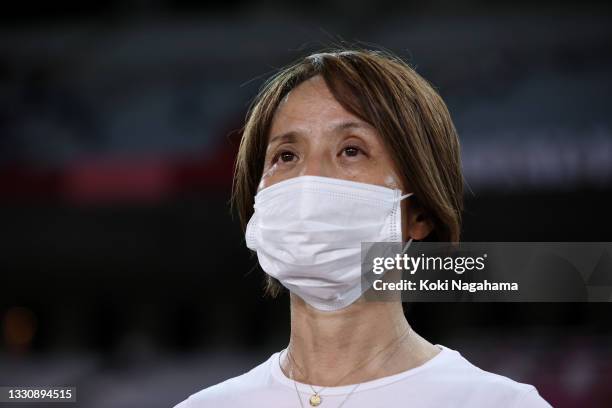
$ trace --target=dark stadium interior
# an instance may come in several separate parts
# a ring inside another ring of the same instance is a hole
[[[168,407],[200,389],[247,370],[286,345],[289,329],[288,297],[263,298],[263,273],[245,247],[238,220],[229,207],[234,157],[247,107],[268,74],[306,53],[341,42],[384,47],[405,58],[438,89],[448,105],[460,135],[467,188],[462,241],[611,241],[612,175],[612,28],[609,6],[595,2],[498,2],[494,7],[483,1],[375,2],[337,0],[329,2],[211,2],[127,1],[98,6],[72,5],[60,2],[33,8],[22,2],[0,16],[0,327],[0,385],[70,384],[79,387],[79,407]],[[608,303],[418,303],[405,306],[414,329],[431,341],[462,350],[477,365],[534,385],[556,407],[604,406],[612,400],[612,305]]]

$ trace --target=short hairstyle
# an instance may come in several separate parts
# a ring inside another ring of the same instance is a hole
[[[432,222],[433,228],[428,240],[447,242],[459,242],[463,204],[463,182],[460,160],[460,148],[457,133],[445,103],[429,83],[398,57],[386,51],[350,48],[333,50],[309,55],[282,69],[265,82],[249,108],[237,157],[233,184],[232,205],[237,211],[244,231],[253,211],[254,198],[262,175],[271,124],[277,108],[285,96],[301,83],[315,76],[321,76],[337,101],[348,111],[373,126],[379,133],[404,183],[410,184],[413,194],[412,203],[422,209]],[[281,288],[277,280],[267,276],[266,293],[276,297]]]

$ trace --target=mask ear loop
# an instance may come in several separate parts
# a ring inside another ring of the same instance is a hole
[[[403,254],[405,253],[411,244],[413,240],[413,238],[410,238],[403,248],[402,253]],[[401,201],[413,195],[415,193],[408,193],[399,197],[398,201]]]
[[[399,197],[398,201],[402,201],[402,200],[411,196],[415,194],[413,193],[408,193]]]
[[[406,244],[404,246],[402,251],[402,255],[403,253],[404,255],[410,246],[413,240],[413,238],[410,238]]]

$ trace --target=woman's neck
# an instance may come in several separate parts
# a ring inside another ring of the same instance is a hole
[[[286,374],[297,381],[320,386],[338,386],[363,382],[399,373],[422,364],[437,354],[440,350],[416,334],[406,320],[400,302],[367,302],[361,299],[345,309],[333,312],[322,312],[310,306],[297,296],[291,295],[291,334],[288,353],[284,353],[281,367]]]

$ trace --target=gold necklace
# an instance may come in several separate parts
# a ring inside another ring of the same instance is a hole
[[[395,344],[399,347],[400,341],[410,332],[411,328],[409,325],[405,332],[400,336],[392,341],[373,356],[363,362],[343,376],[337,383],[338,385],[349,376],[372,361],[381,354]],[[317,391],[311,384],[308,384],[313,392],[309,399],[310,406],[317,407],[323,402],[321,392],[330,386],[326,386]],[[303,376],[304,373],[299,365],[295,361],[288,347],[286,350],[287,357],[292,361],[292,367],[297,367]],[[297,384],[293,375],[293,368],[291,368],[290,375],[294,382],[294,384],[299,401],[303,408],[302,402],[297,389]],[[345,403],[348,398],[356,389],[361,384],[357,384],[342,403],[341,406]],[[384,365],[394,353],[391,353],[383,362]],[[279,366],[281,362],[280,359],[280,352],[279,355]]]
[[[343,407],[346,402],[361,384],[362,383],[359,383],[354,386],[341,403],[337,408],[339,408]],[[300,395],[297,386],[297,382],[294,380],[293,382],[297,397],[301,408],[304,408],[304,406]],[[293,379],[293,369],[291,369],[290,375]],[[279,367],[281,362],[280,357],[281,353],[279,353]],[[312,406],[312,401],[311,404]]]

